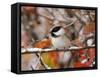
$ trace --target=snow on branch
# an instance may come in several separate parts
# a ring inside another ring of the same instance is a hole
[[[35,48],[25,48],[27,49],[22,48],[21,53],[24,54],[39,53],[43,53],[55,51],[61,52],[62,51],[77,51],[91,48],[95,48],[95,45],[91,45],[93,46],[81,47],[71,47],[68,49],[64,48],[64,49],[59,48],[55,49],[56,48],[47,49]]]

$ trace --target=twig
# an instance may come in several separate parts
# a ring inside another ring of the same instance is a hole
[[[31,69],[34,70],[34,69],[31,64]]]
[[[67,49],[41,49],[37,48],[39,50],[36,50],[36,48],[31,48],[25,50],[28,52],[22,52],[22,54],[26,54],[39,53],[44,53],[57,51],[58,52],[67,51],[65,52],[73,51],[77,51],[87,49],[91,48],[95,48],[95,45],[91,45],[93,46],[81,47],[75,47]]]
[[[36,55],[39,59],[41,64],[45,69],[49,69],[49,68],[44,62],[40,54],[38,53],[36,53]]]

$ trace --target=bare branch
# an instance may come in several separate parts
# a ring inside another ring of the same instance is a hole
[[[39,59],[42,66],[46,69],[50,69],[45,63],[42,58],[40,54],[38,53],[36,53],[36,54]]]
[[[73,51],[77,51],[91,48],[95,48],[95,45],[91,45],[93,46],[81,47],[75,47],[67,49],[66,48],[64,49],[46,49],[34,48],[29,48],[24,50],[28,52],[22,52],[22,54],[28,54],[37,53],[41,53],[52,52],[57,51],[58,52],[67,51],[65,52]]]

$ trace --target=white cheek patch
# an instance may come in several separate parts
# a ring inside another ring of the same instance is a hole
[[[54,34],[60,36],[58,35],[63,35],[65,32],[63,28],[61,29],[57,32],[53,32]]]

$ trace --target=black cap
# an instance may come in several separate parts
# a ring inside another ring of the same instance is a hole
[[[58,32],[62,27],[63,26],[58,26],[54,27],[51,31],[51,36],[54,37],[60,37],[56,35],[55,36],[54,32]]]

